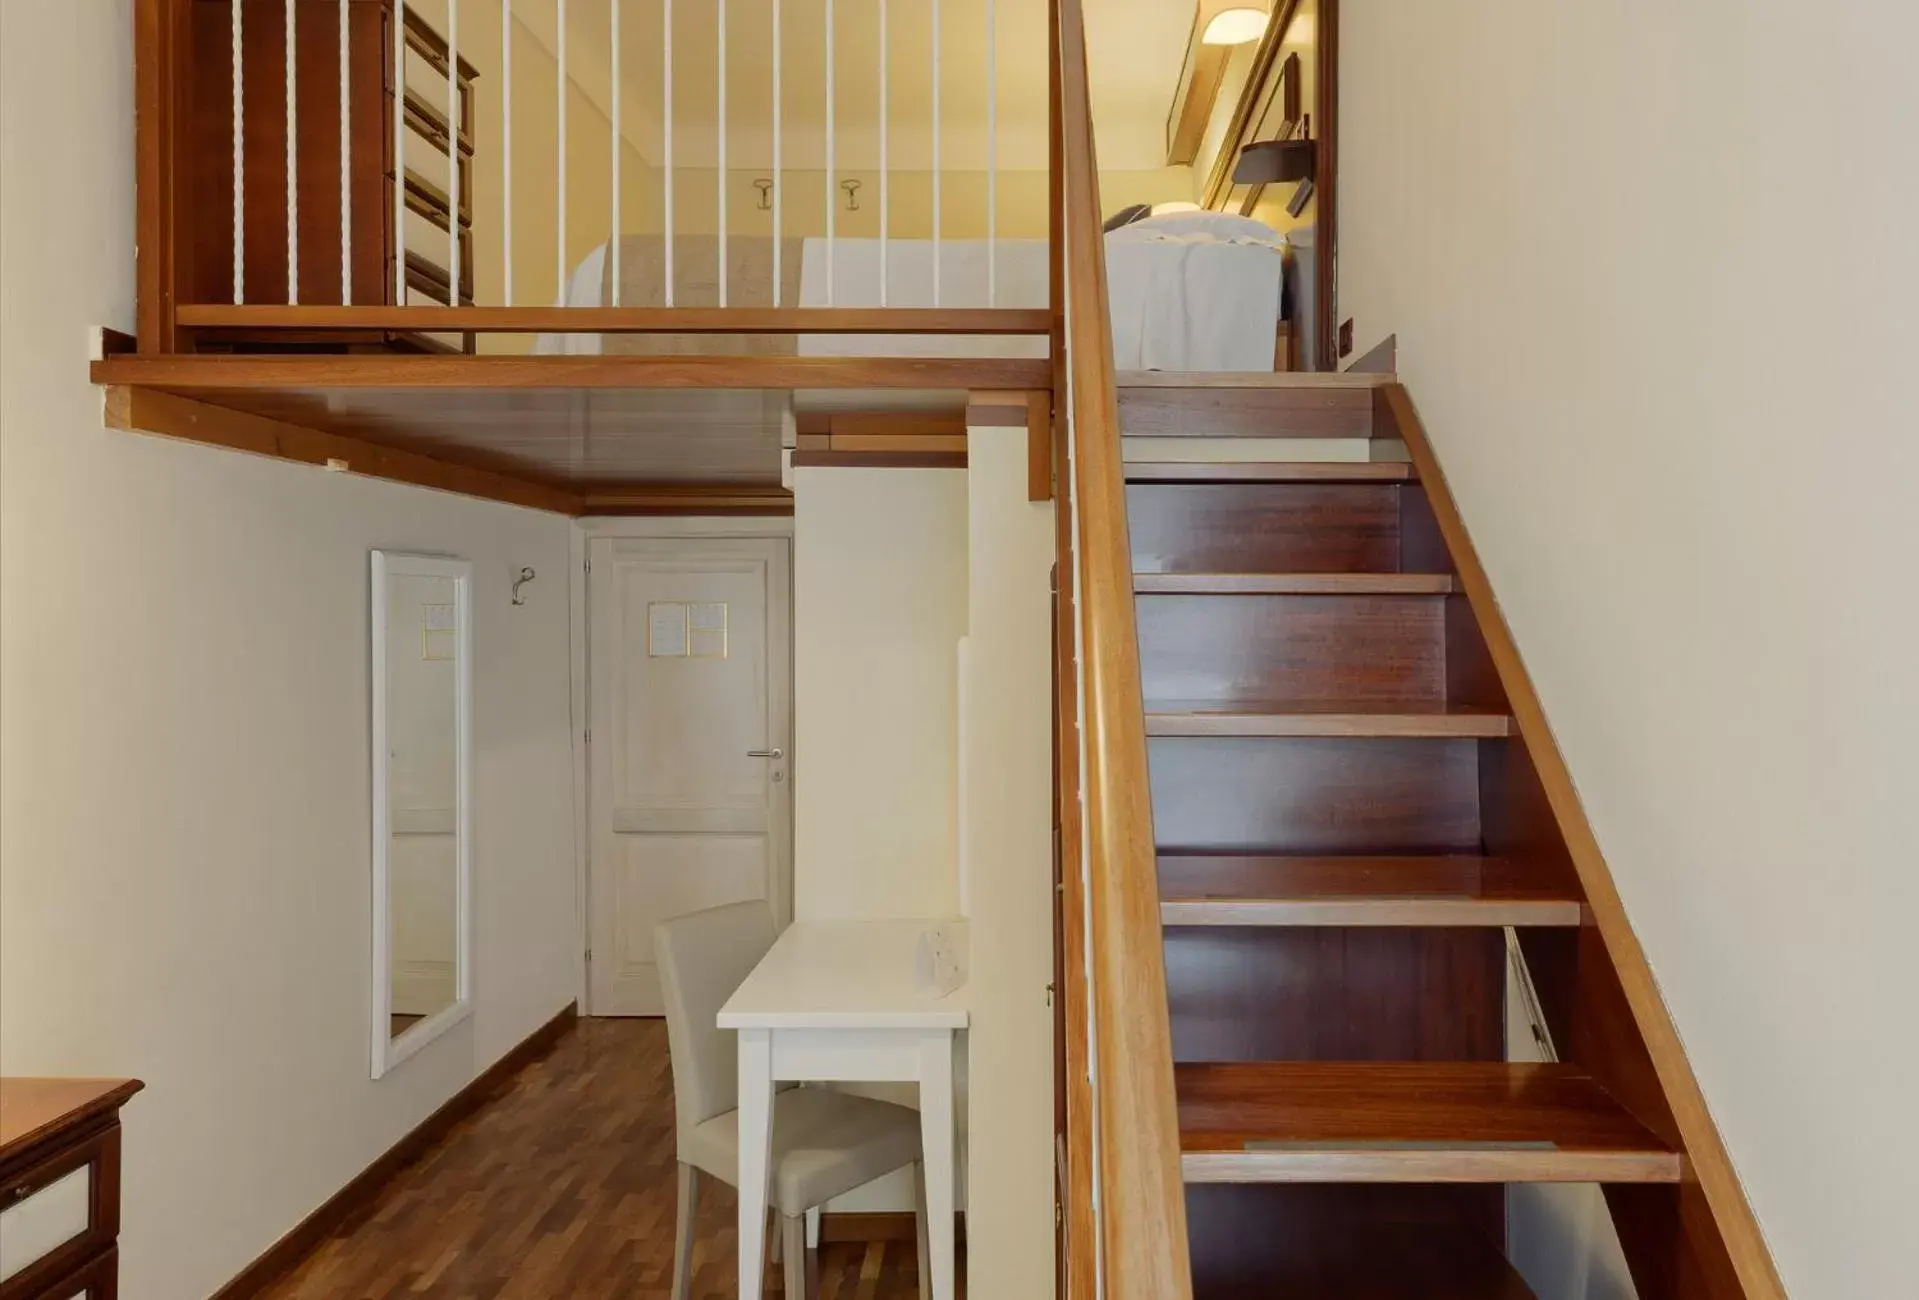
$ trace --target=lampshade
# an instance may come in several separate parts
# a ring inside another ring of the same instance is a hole
[[[1186,53],[1167,120],[1167,165],[1187,165],[1193,162],[1218,96],[1231,48],[1262,39],[1270,23],[1269,0],[1196,0]]]
[[[1259,7],[1241,6],[1222,9],[1211,16],[1202,31],[1201,44],[1215,46],[1234,46],[1258,40],[1264,34],[1268,20],[1267,10]]]

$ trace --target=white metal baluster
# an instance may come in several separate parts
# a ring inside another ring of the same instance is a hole
[[[407,222],[405,147],[408,131],[404,109],[406,92],[407,48],[405,32],[405,0],[395,0],[393,23],[393,61],[396,101],[393,112],[394,138],[394,194],[395,274],[394,303],[399,306],[408,305],[408,295],[406,234]]]
[[[932,233],[933,307],[939,307],[941,299],[941,173],[940,150],[941,135],[940,50],[941,39],[940,22],[940,0],[932,0],[931,11],[932,33]]]
[[[463,263],[461,252],[461,166],[458,146],[463,115],[458,76],[458,30],[459,0],[448,0],[446,100],[448,176],[449,307],[462,305]]]
[[[782,0],[771,0],[773,49],[772,120],[773,185],[772,306],[782,307],[782,189],[782,61],[781,22]]]
[[[242,0],[231,0],[232,74],[233,224],[233,302],[243,306],[245,299],[245,221],[244,100],[243,15]]]
[[[826,306],[834,306],[835,296],[836,190],[834,56],[834,0],[825,0],[826,58],[825,62],[826,128],[826,184],[825,189],[826,219]]]
[[[351,123],[350,0],[339,0],[339,110],[340,114],[341,244],[341,305],[352,305],[352,212]]]
[[[556,246],[558,295],[563,303],[568,292],[567,234],[568,178],[567,158],[569,85],[567,16],[569,0],[557,0],[558,50],[557,170],[558,176]]]
[[[286,173],[288,305],[298,305],[299,257],[298,226],[298,140],[297,121],[296,0],[286,0],[285,15]]]
[[[879,0],[879,76],[880,232],[879,239],[880,261],[879,304],[882,308],[888,305],[890,266],[888,241],[890,221],[888,116],[889,90],[888,64],[890,48],[888,36],[888,0]]]
[[[512,94],[513,0],[501,0],[502,78],[501,101],[501,142],[503,189],[502,266],[502,305],[511,306],[514,300],[513,283],[513,223]]]
[[[718,261],[717,290],[719,307],[724,308],[728,305],[727,246],[727,128],[726,117],[727,97],[726,74],[727,52],[727,0],[717,0],[718,81],[717,85],[718,113],[717,169],[718,173],[717,215],[718,235]]]
[[[622,0],[609,0],[611,9],[612,71],[611,103],[612,107],[611,152],[612,211],[611,216],[611,302],[614,307],[621,306],[622,290],[622,156],[623,126],[621,58],[621,22]]]
[[[663,301],[667,308],[674,306],[674,232],[673,97],[673,0],[662,0],[663,18],[663,128],[664,218]]]
[[[988,145],[987,176],[987,231],[988,307],[997,306],[997,79],[996,0],[987,0],[987,141]]]

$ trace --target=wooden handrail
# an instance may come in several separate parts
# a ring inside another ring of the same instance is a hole
[[[1095,1227],[1106,1295],[1117,1300],[1188,1300],[1192,1295],[1142,696],[1097,167],[1089,100],[1082,0],[1056,0],[1056,180],[1062,209],[1055,226],[1064,268],[1064,365],[1070,393],[1071,444],[1070,487],[1073,596],[1077,614],[1083,854],[1088,870],[1083,934],[1090,973],[1084,999],[1090,1011],[1090,1066],[1099,1209]],[[1080,844],[1065,843],[1066,874],[1078,874]],[[1091,1262],[1068,1258],[1069,1294],[1080,1293],[1073,1274]],[[1069,1039],[1089,1028],[1068,1022]],[[1068,1247],[1083,1236],[1068,1224]]]

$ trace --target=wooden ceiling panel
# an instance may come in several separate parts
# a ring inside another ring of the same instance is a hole
[[[651,512],[767,513],[791,509],[781,482],[782,448],[795,411],[888,412],[916,428],[934,413],[959,428],[968,393],[1040,390],[1050,384],[1050,361],[1023,359],[726,357],[401,357],[366,355],[161,355],[116,353],[94,363],[93,380],[108,388],[109,424],[570,513]]]
[[[232,390],[180,387],[163,390],[192,400],[572,488],[633,482],[777,484],[780,478],[780,413],[785,394],[762,390],[470,389],[332,389]]]

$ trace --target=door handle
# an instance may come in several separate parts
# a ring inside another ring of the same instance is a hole
[[[784,757],[782,748],[774,748],[769,750],[763,750],[759,749],[748,751],[747,756],[752,757],[778,760]]]

